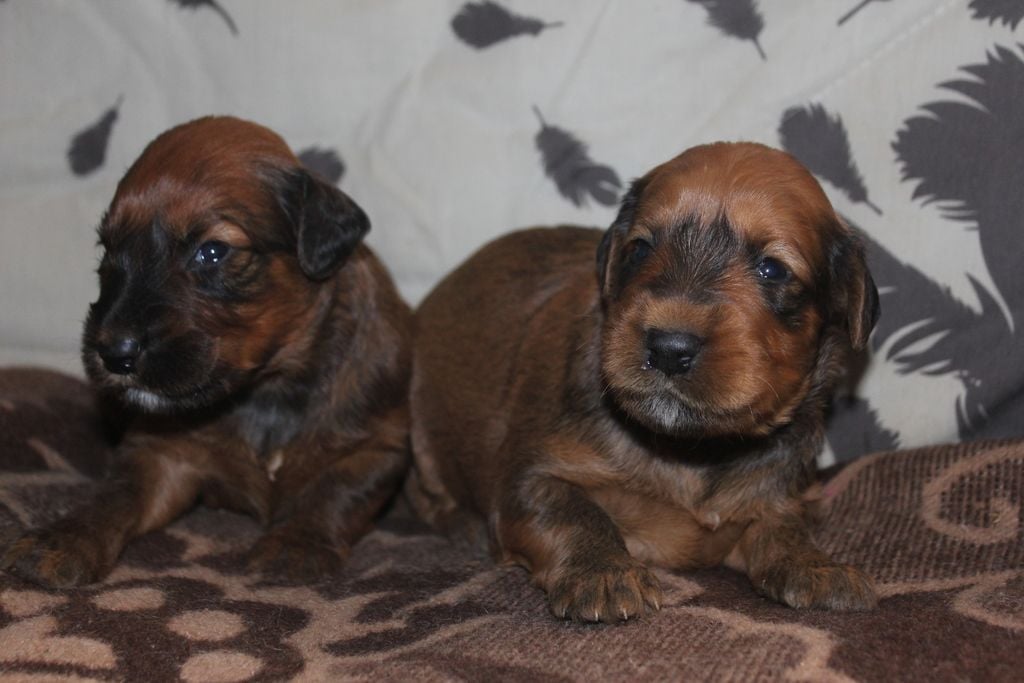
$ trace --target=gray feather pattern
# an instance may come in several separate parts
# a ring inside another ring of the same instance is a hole
[[[847,462],[868,453],[898,449],[900,443],[899,434],[885,427],[881,422],[877,413],[866,400],[855,396],[842,396],[835,399],[830,409],[827,424],[827,439],[838,462]]]
[[[961,67],[969,76],[939,84],[957,96],[922,105],[923,113],[907,118],[892,145],[902,166],[904,181],[915,183],[912,197],[937,204],[947,217],[968,223],[977,235],[987,271],[1007,310],[1000,307],[996,296],[973,277],[967,276],[981,305],[980,313],[950,304],[929,306],[916,295],[907,308],[905,326],[915,325],[892,345],[898,359],[912,368],[956,375],[964,384],[964,393],[956,408],[962,438],[1019,435],[1024,421],[1024,404],[1020,390],[1024,377],[1024,269],[1024,243],[1021,239],[1024,213],[1024,98],[1024,60],[1019,52],[997,45],[985,63]],[[906,353],[912,342],[949,330],[928,348],[913,355]]]
[[[221,16],[228,26],[233,35],[238,35],[238,31],[234,21],[225,9],[215,0],[170,0],[183,8],[196,10],[203,7],[207,7],[213,10]]]
[[[117,99],[114,105],[104,112],[99,119],[74,135],[68,149],[67,156],[71,170],[76,175],[83,176],[96,170],[104,163],[112,129],[118,117],[118,112],[123,100],[123,95]]]
[[[553,179],[560,193],[578,207],[585,203],[588,195],[595,201],[608,207],[617,204],[622,184],[617,174],[611,167],[595,163],[588,155],[586,146],[567,131],[547,124],[538,108],[534,107],[534,111],[541,124],[541,129],[535,137],[536,144],[542,155],[546,174]]]
[[[345,164],[335,150],[313,146],[303,150],[297,155],[301,163],[308,169],[319,175],[332,184],[337,185],[345,173]]]
[[[1024,18],[1024,1],[1020,0],[971,0],[969,7],[972,12],[972,16],[977,19],[988,19],[991,25],[998,20],[1015,31],[1017,26]]]
[[[824,179],[844,192],[851,201],[866,204],[878,214],[883,212],[870,201],[861,176],[853,160],[848,138],[844,125],[838,116],[830,116],[822,105],[812,104],[807,107],[793,107],[784,112],[779,129],[782,146],[816,175]]]
[[[837,25],[841,25],[858,13],[862,9],[873,2],[889,1],[887,0],[862,0],[839,19]]]
[[[477,49],[484,49],[494,44],[515,36],[527,34],[536,36],[546,28],[560,26],[561,22],[547,23],[536,18],[521,16],[511,12],[492,0],[484,0],[480,2],[466,2],[451,21],[451,26],[455,34],[467,44]]]
[[[688,0],[700,5],[708,12],[708,23],[726,35],[740,39],[752,41],[762,59],[767,60],[766,55],[759,41],[759,36],[764,27],[764,21],[757,7],[756,0]]]

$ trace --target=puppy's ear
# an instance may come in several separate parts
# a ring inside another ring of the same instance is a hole
[[[602,295],[606,295],[611,284],[609,274],[611,251],[615,236],[625,234],[633,222],[640,196],[646,184],[644,178],[633,180],[628,191],[622,200],[619,211],[612,225],[606,230],[598,247],[596,257],[597,276],[600,290]]]
[[[862,244],[855,234],[843,226],[842,236],[837,239],[830,254],[830,279],[833,284],[832,301],[837,318],[844,319],[852,347],[856,350],[864,349],[880,314],[879,298],[876,286],[868,269]]]
[[[303,169],[296,169],[289,174],[285,198],[282,203],[295,228],[297,254],[300,267],[311,280],[323,280],[335,273],[370,229],[370,222],[364,211],[349,197],[338,189]]]
[[[599,288],[603,295],[605,291],[605,286],[607,278],[607,273],[609,254],[614,235],[615,227],[613,226],[605,231],[597,249],[596,258],[596,265]]]

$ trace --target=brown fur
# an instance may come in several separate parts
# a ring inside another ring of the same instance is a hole
[[[863,348],[877,313],[877,299],[858,241],[836,215],[814,178],[789,155],[758,145],[718,143],[689,150],[636,181],[608,232],[569,227],[525,230],[491,242],[440,283],[419,308],[411,402],[415,467],[406,491],[421,514],[441,529],[488,539],[497,559],[526,566],[559,617],[606,622],[629,618],[660,604],[660,590],[647,565],[682,568],[727,564],[747,573],[757,591],[792,606],[861,610],[876,602],[871,580],[856,569],[835,563],[814,546],[807,529],[802,495],[813,480],[814,460],[822,444],[823,409],[853,350]],[[692,364],[679,375],[651,366],[650,330],[690,333],[703,342]],[[786,278],[771,279],[761,270],[766,256],[786,265]]]
[[[64,587],[98,580],[110,571],[126,542],[167,524],[198,501],[253,514],[270,527],[251,554],[253,565],[267,573],[310,581],[337,569],[400,484],[408,463],[407,385],[410,372],[411,315],[379,261],[361,241],[370,223],[349,197],[303,169],[280,137],[259,125],[227,117],[208,117],[171,129],[152,142],[121,181],[99,231],[106,252],[100,267],[101,295],[90,311],[83,337],[83,359],[90,378],[105,395],[153,412],[136,418],[119,447],[116,467],[94,502],[55,524],[26,534],[5,553],[2,566],[38,583]],[[108,357],[126,337],[143,344],[130,372],[119,371]],[[200,260],[200,251],[212,244],[227,248],[220,261]]]

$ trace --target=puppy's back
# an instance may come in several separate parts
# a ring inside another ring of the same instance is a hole
[[[505,436],[517,360],[535,315],[551,297],[571,286],[581,286],[597,295],[595,254],[603,232],[596,229],[564,226],[549,228],[534,228],[513,232],[485,245],[437,285],[416,311],[416,336],[411,408],[413,449],[424,489],[441,489],[463,502],[479,496],[479,482],[465,480],[465,471],[480,472],[479,463],[497,450]],[[428,520],[435,516],[420,508]]]

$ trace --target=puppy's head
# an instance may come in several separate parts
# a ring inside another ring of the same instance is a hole
[[[878,316],[877,294],[856,237],[837,216],[814,177],[788,154],[752,143],[719,143],[690,149],[635,181],[598,251],[598,272],[605,314],[602,342],[602,371],[617,404],[638,422],[660,433],[751,436],[764,435],[787,423],[810,393],[826,391],[851,350],[863,348]]]
[[[98,232],[105,251],[99,268],[100,296],[90,307],[83,335],[83,360],[88,375],[99,386],[142,408],[161,411],[188,409],[216,402],[242,387],[265,370],[280,370],[301,364],[315,336],[310,333],[329,296],[332,277],[369,229],[367,216],[348,196],[305,171],[280,137],[264,127],[229,117],[207,117],[170,129],[152,141],[122,179]]]

